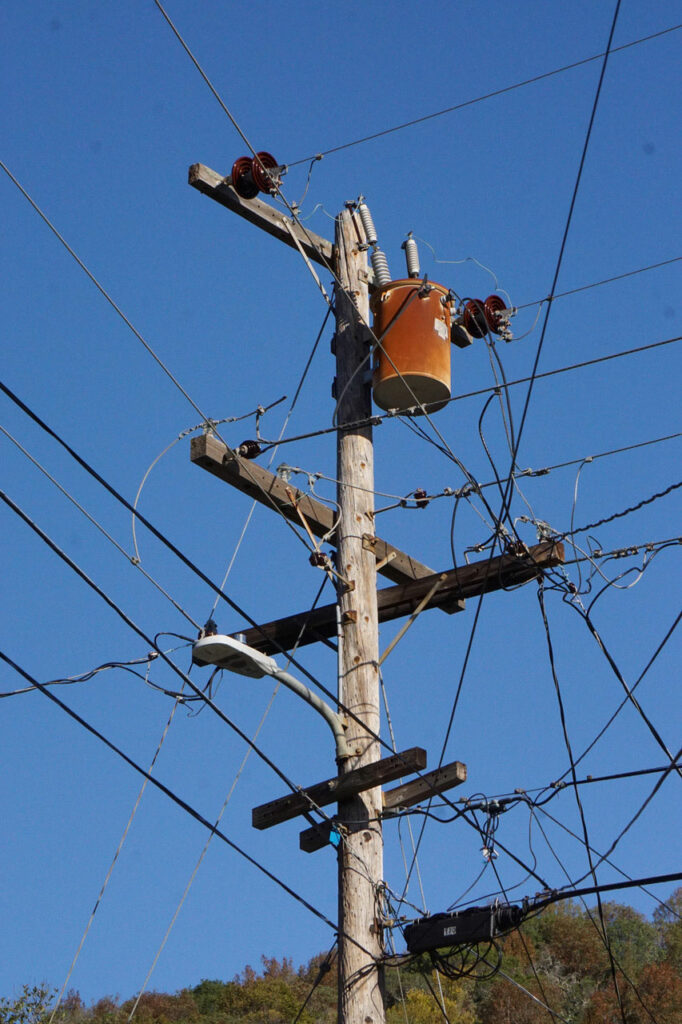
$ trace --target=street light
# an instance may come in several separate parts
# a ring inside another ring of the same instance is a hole
[[[345,735],[346,723],[333,709],[304,684],[284,670],[280,669],[274,659],[240,641],[226,635],[216,634],[203,637],[194,643],[192,655],[193,662],[199,665],[211,665],[253,678],[260,678],[267,675],[276,679],[298,695],[323,716],[332,730],[335,741],[337,761],[346,760],[350,754]]]

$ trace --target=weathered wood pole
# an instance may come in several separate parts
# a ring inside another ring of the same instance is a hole
[[[351,583],[352,590],[339,583],[338,596],[341,617],[339,699],[376,736],[380,727],[378,656],[378,627],[375,555],[363,545],[363,534],[374,534],[374,482],[372,428],[339,430],[337,448],[337,498],[341,518],[337,533],[337,571]],[[380,786],[339,803],[339,821],[350,825],[339,847],[339,1024],[384,1024],[383,973],[374,960],[384,952],[376,885],[383,877],[383,844],[381,824],[381,790]],[[344,425],[371,416],[371,394],[369,380],[369,293],[366,279],[367,257],[357,246],[362,228],[349,207],[337,217],[335,241],[335,271],[340,285],[335,290],[337,423]],[[380,759],[380,745],[355,721],[349,720],[348,739],[353,755],[340,768],[340,774]]]

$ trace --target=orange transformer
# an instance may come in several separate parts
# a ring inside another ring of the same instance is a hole
[[[373,394],[375,403],[382,409],[413,410],[418,414],[422,412],[419,406],[428,406],[427,412],[433,412],[445,405],[451,394],[451,292],[441,284],[429,283],[425,288],[422,281],[411,278],[392,281],[376,290],[372,296],[373,330],[380,343],[375,349],[373,367]]]

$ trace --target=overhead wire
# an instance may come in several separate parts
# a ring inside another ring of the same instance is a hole
[[[588,125],[573,191],[549,294],[554,293],[562,264],[564,252],[576,201],[605,73],[620,8],[620,0],[617,0],[615,7],[606,48]],[[513,476],[534,384],[544,343],[552,303],[548,304],[534,361],[529,385],[510,463],[509,477]],[[478,601],[466,649],[461,672],[446,730],[438,765],[442,764],[459,700],[478,623],[484,595],[482,593]],[[508,482],[503,500],[500,515],[494,522],[500,522],[508,501],[511,488]],[[424,818],[420,832],[417,849],[422,841],[428,819]],[[487,564],[490,569],[495,549],[494,543]]]
[[[43,693],[75,721],[102,742],[141,775],[193,818],[237,853],[335,932],[339,931],[338,926],[286,883],[244,850],[182,798],[162,782],[149,773],[98,730],[62,701],[4,652],[0,649],[0,659]],[[370,957],[370,952],[350,936],[345,937]]]
[[[682,341],[682,335],[652,343],[558,368],[509,381],[505,385],[510,388],[533,380],[537,381],[590,366],[641,353]],[[378,426],[386,420],[398,418],[398,413],[389,411],[382,414],[375,414],[364,419],[344,424],[323,428],[276,441],[264,441],[264,450],[275,444],[280,445],[318,437],[331,433],[336,433],[342,429],[361,428],[365,426]],[[494,393],[498,385],[494,385],[451,396],[445,404],[449,404],[466,399]],[[681,436],[673,433],[672,437]]]
[[[571,63],[502,88],[494,90],[482,95],[400,124],[327,149],[320,152],[315,156],[326,156],[411,127],[504,94],[598,60],[612,53],[618,53],[640,44],[676,31],[682,28],[682,23],[670,27],[583,59]],[[311,156],[289,162],[288,166],[292,167],[310,161]]]
[[[677,615],[675,619],[637,679],[621,702],[606,723],[574,762],[575,765],[579,764],[587,755],[601,738],[625,706],[630,703],[631,696],[642,681],[659,655],[666,645],[682,619],[682,609]],[[568,774],[567,770],[558,781],[562,780]],[[666,771],[671,767],[677,767],[671,762]]]
[[[100,906],[114,869],[136,815],[149,780],[146,776],[142,784],[104,880],[65,979],[56,999],[51,1011],[48,1024],[53,1024],[55,1016],[60,1006],[69,981],[73,973],[94,920],[96,914]],[[153,756],[146,774],[151,776],[178,707],[181,703],[181,698],[177,697],[174,703]]]
[[[198,630],[200,626],[192,617],[140,564],[139,557],[131,556],[115,539],[49,472],[11,433],[0,424],[0,430],[51,483],[88,519],[125,558],[132,565],[142,573],[145,577],[184,617],[188,622]]]
[[[560,298],[566,297],[622,280],[652,270],[667,266],[682,260],[682,256],[677,256],[646,266],[585,285],[580,286],[556,294],[545,296],[545,298],[514,306],[518,310],[526,309],[536,305],[541,305],[546,302],[554,301]]]
[[[207,853],[213,838],[213,832],[207,838],[197,861],[192,871],[143,982],[137,994],[127,1019],[127,1024],[132,1021],[138,1006],[166,945],[195,879]],[[219,826],[252,752],[253,748],[249,744],[215,822],[215,827]],[[282,683],[276,680],[276,684],[251,740],[255,743],[269,715]],[[312,604],[310,615],[316,606],[327,582],[325,577]],[[293,650],[295,650],[306,627],[306,622],[304,622]]]
[[[564,743],[569,761],[572,784],[582,829],[584,844],[590,871],[596,888],[598,885],[595,866],[592,857],[585,813],[578,788],[575,784],[577,778],[571,743],[569,737],[565,709],[557,672],[550,629],[545,606],[542,579],[538,588],[538,601],[544,628],[551,673],[556,695]],[[616,965],[605,922],[600,894],[597,892],[597,903],[600,926],[599,930],[607,952],[614,990],[623,1024],[627,1024],[616,971]]]
[[[578,528],[571,526],[571,530],[562,536],[571,536],[574,534],[591,530],[633,513],[663,497],[682,487],[682,481],[678,481],[670,485],[662,491],[658,492],[634,505],[629,507],[624,510],[616,512],[609,516],[601,519],[597,521]]]

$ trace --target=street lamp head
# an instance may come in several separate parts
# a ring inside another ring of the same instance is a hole
[[[193,645],[192,660],[197,665],[211,665],[253,678],[258,678],[276,673],[278,667],[274,659],[227,635],[215,634],[200,639]]]

